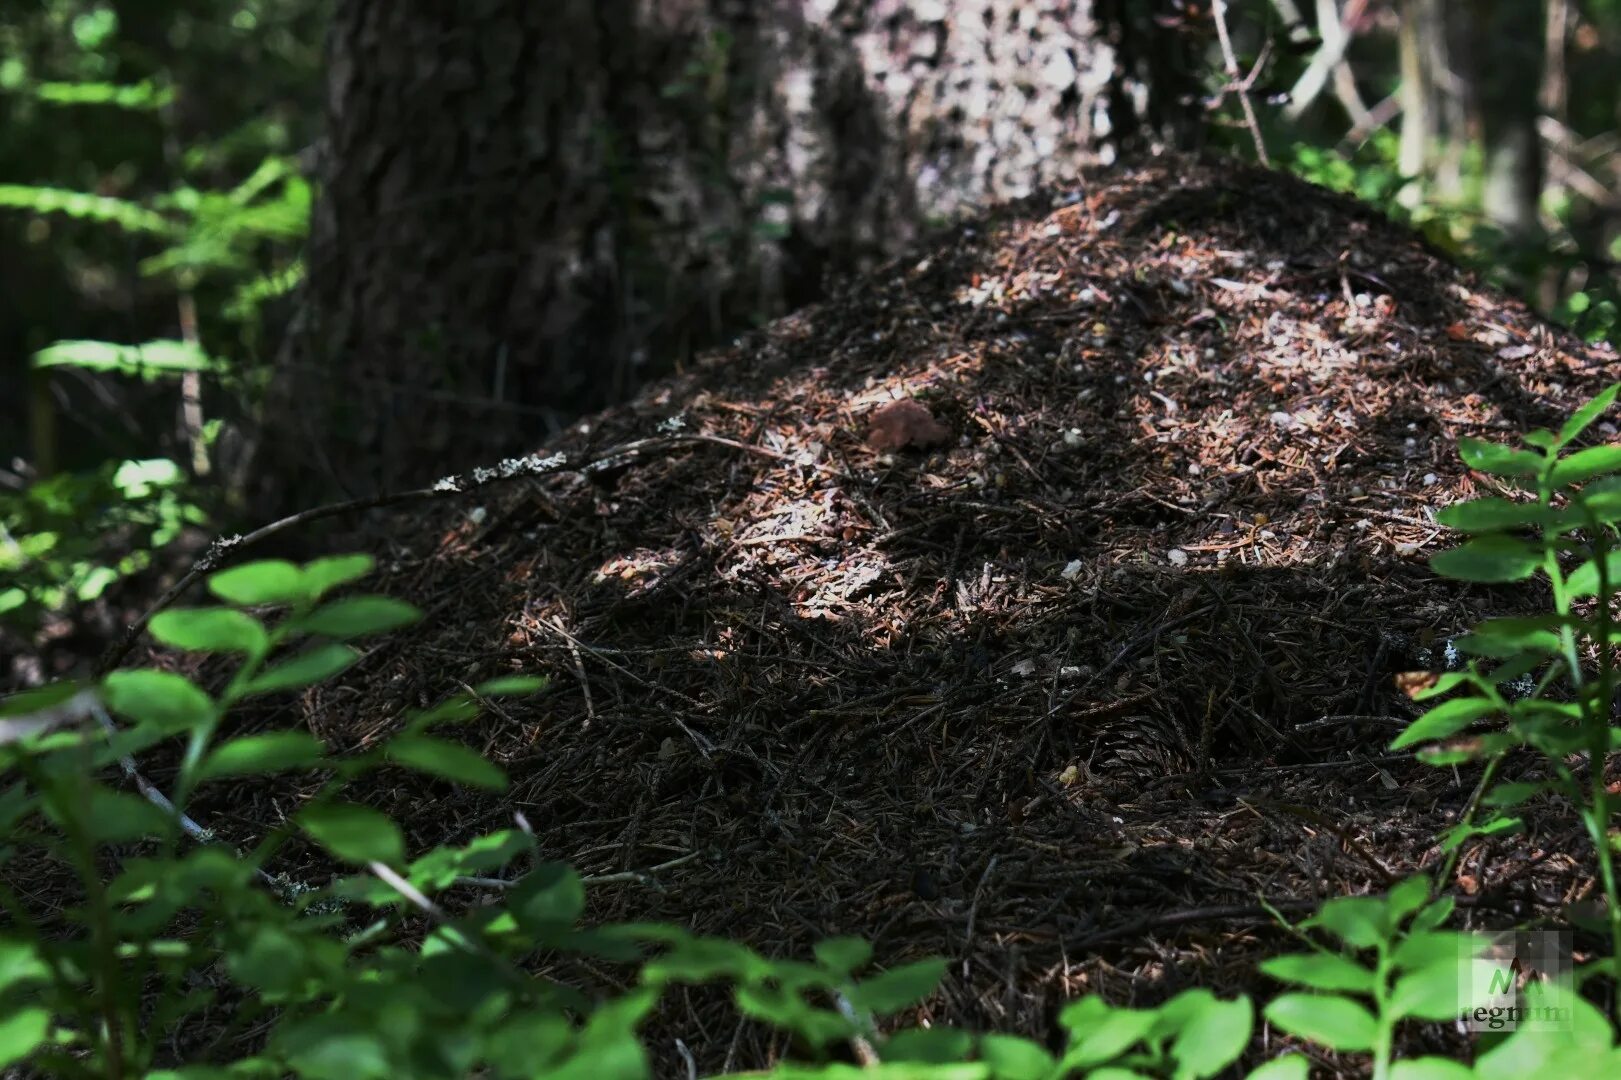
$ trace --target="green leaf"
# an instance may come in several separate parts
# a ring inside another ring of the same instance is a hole
[[[508,993],[508,984],[502,972],[502,961],[493,956],[477,955],[458,944],[466,939],[459,931],[443,927],[432,932],[424,943],[422,960],[418,971],[421,978],[434,988],[435,1005],[460,1015],[471,1014],[488,1003],[501,1008]]]
[[[258,655],[268,648],[268,636],[262,624],[250,615],[230,608],[216,607],[212,608],[178,609],[161,612],[152,618],[149,628],[154,637],[171,647],[194,652],[238,652]]]
[[[1575,439],[1613,404],[1621,390],[1621,383],[1615,383],[1606,388],[1577,410],[1560,429],[1557,437],[1558,445],[1562,447]]]
[[[1450,671],[1435,676],[1436,681],[1429,686],[1411,690],[1408,694],[1412,700],[1421,701],[1440,696],[1451,691],[1459,685],[1470,681],[1473,675],[1468,671]],[[1423,675],[1428,673],[1409,673],[1409,676]]]
[[[19,1008],[0,1019],[0,1068],[5,1068],[25,1060],[46,1040],[51,1024],[51,1016],[47,1010],[39,1008]]]
[[[1028,1039],[1008,1035],[988,1034],[979,1039],[979,1059],[990,1067],[992,1076],[998,1080],[1044,1080],[1052,1074],[1055,1066],[1053,1058],[1043,1047]]]
[[[307,591],[300,571],[293,563],[283,560],[261,560],[215,573],[208,580],[208,587],[216,596],[230,603],[245,606],[292,603],[302,599]]]
[[[840,976],[845,976],[865,966],[871,959],[872,947],[866,940],[856,937],[837,937],[817,943],[814,947],[814,955],[819,964]]]
[[[1304,927],[1326,929],[1353,948],[1370,948],[1386,940],[1386,906],[1383,897],[1347,896],[1332,899],[1323,904],[1317,913],[1304,922]]]
[[[1539,550],[1511,536],[1494,534],[1471,539],[1459,547],[1436,554],[1430,560],[1431,566],[1438,574],[1458,580],[1480,583],[1506,583],[1523,580],[1533,575],[1541,565],[1543,556]]]
[[[1486,793],[1482,800],[1484,805],[1502,809],[1510,809],[1525,803],[1539,794],[1551,789],[1551,784],[1544,782],[1504,782],[1496,785]]]
[[[1484,621],[1475,631],[1453,640],[1453,645],[1459,653],[1467,656],[1511,660],[1526,655],[1536,658],[1543,659],[1556,654],[1560,647],[1560,637],[1551,631],[1505,626],[1493,626],[1492,624],[1528,623],[1533,620],[1514,620],[1505,619]]]
[[[946,960],[938,958],[931,958],[888,970],[858,984],[847,995],[852,1005],[859,1010],[866,1010],[880,1016],[896,1012],[920,1001],[935,992],[946,970]]]
[[[1455,967],[1484,949],[1489,940],[1479,935],[1436,931],[1428,927],[1413,931],[1400,942],[1392,953],[1393,962],[1400,969],[1409,971],[1440,963]],[[1415,920],[1416,927],[1420,920]]]
[[[547,1066],[568,1045],[573,1031],[563,1015],[536,1009],[506,1017],[486,1038],[486,1051],[490,1063],[501,1077],[538,1077],[548,1075]]]
[[[1237,1059],[1247,1045],[1253,1024],[1253,1013],[1249,999],[1220,1000],[1207,990],[1189,990],[1179,995],[1160,1009],[1161,1017],[1174,1013],[1183,1013],[1171,1050],[1171,1057],[1180,1065],[1176,1075],[1201,1080],[1216,1075]]]
[[[543,676],[528,676],[516,675],[491,679],[479,684],[474,688],[476,693],[485,697],[512,696],[522,696],[532,694],[546,687],[550,680]]]
[[[59,106],[98,105],[127,110],[155,111],[167,107],[175,99],[172,87],[155,85],[150,79],[138,83],[122,85],[107,82],[87,81],[66,82],[52,81],[36,83],[31,91],[40,101]]]
[[[140,796],[112,790],[98,784],[90,785],[88,798],[82,798],[77,808],[81,822],[92,839],[102,842],[117,843],[171,835],[175,823],[172,816]]]
[[[298,823],[311,837],[341,859],[357,863],[380,862],[393,866],[403,861],[405,852],[404,839],[397,826],[385,815],[368,807],[347,803],[324,803],[310,807],[298,815]]]
[[[1459,453],[1464,462],[1472,469],[1503,477],[1525,477],[1538,475],[1546,461],[1544,454],[1529,451],[1519,450],[1473,438],[1459,439]]]
[[[1442,508],[1436,515],[1437,523],[1467,533],[1490,533],[1539,525],[1547,519],[1547,510],[1538,502],[1518,502],[1491,496]]]
[[[199,780],[212,780],[227,776],[262,775],[313,765],[322,759],[324,747],[319,740],[304,732],[282,731],[238,738],[218,747],[204,761],[199,770]]]
[[[57,341],[33,355],[32,366],[39,369],[66,367],[131,376],[150,382],[165,378],[173,378],[189,372],[218,371],[224,366],[195,345],[178,340],[155,340],[132,346],[89,340]]]
[[[504,867],[520,855],[532,852],[535,846],[534,838],[517,828],[490,833],[461,846],[442,846],[431,850],[412,862],[407,877],[416,886],[426,892],[435,892],[447,887],[458,877],[484,875]]]
[[[1157,1014],[1150,1010],[1108,1007],[1099,999],[1093,998],[1094,1005],[1083,1004],[1088,998],[1067,1007],[1061,1015],[1061,1023],[1071,1031],[1070,1045],[1062,1060],[1065,1070],[1091,1068],[1112,1061],[1146,1037],[1153,1028],[1158,1018]]]
[[[509,911],[521,929],[542,940],[571,929],[584,910],[585,898],[584,887],[577,872],[566,863],[550,862],[539,866],[509,891]]]
[[[1391,745],[1393,749],[1399,750],[1417,743],[1446,738],[1467,727],[1476,720],[1493,712],[1496,706],[1489,699],[1476,697],[1451,698],[1430,709],[1410,724]]]
[[[1525,987],[1526,1005],[1529,1010],[1548,1010],[1544,1015],[1561,1017],[1562,1022],[1550,1025],[1525,1025],[1476,1058],[1475,1076],[1480,1080],[1559,1080],[1614,1075],[1615,1056],[1612,1049],[1612,1030],[1602,1012],[1558,983],[1534,982]]]
[[[1309,1080],[1310,1068],[1309,1059],[1300,1054],[1291,1053],[1269,1061],[1251,1071],[1246,1080]]]
[[[1386,927],[1394,931],[1407,916],[1423,907],[1429,898],[1429,880],[1421,875],[1415,875],[1404,880],[1391,888],[1386,896]]]
[[[344,671],[359,659],[360,653],[351,647],[329,642],[307,650],[292,659],[267,669],[248,682],[243,691],[244,695],[261,694],[300,688],[319,683]]]
[[[1455,910],[1455,899],[1449,896],[1442,896],[1421,910],[1414,918],[1410,928],[1410,934],[1415,935],[1434,930],[1444,924]]]
[[[944,1026],[929,1028],[912,1028],[899,1031],[885,1039],[881,1047],[881,1059],[887,1063],[909,1063],[933,1065],[948,1065],[965,1061],[973,1049],[974,1039],[970,1032]]]
[[[395,738],[386,746],[385,753],[389,760],[421,772],[469,785],[498,791],[507,788],[508,778],[502,770],[477,753],[462,745],[422,734],[406,733]]]
[[[1394,1017],[1403,1018],[1411,1017],[1435,1021],[1456,1020],[1462,1010],[1460,969],[1464,961],[1455,955],[1451,960],[1439,960],[1399,978],[1394,987],[1388,1008]]]
[[[1613,524],[1621,521],[1621,477],[1610,477],[1593,482],[1571,496],[1571,504],[1561,511],[1562,522],[1568,522],[1571,528],[1587,524],[1589,516],[1602,524]]]
[[[0,993],[14,986],[44,981],[50,972],[40,958],[34,946],[26,941],[10,937],[0,937]]]
[[[272,924],[261,924],[250,928],[240,941],[232,944],[226,951],[226,962],[232,978],[273,998],[278,998],[296,991],[304,981],[305,972],[302,960],[306,945],[286,929]]]
[[[316,600],[332,589],[369,575],[375,569],[375,561],[370,555],[356,554],[320,558],[305,564],[302,570],[302,579],[309,599]]]
[[[1277,998],[1266,1007],[1264,1014],[1271,1023],[1289,1033],[1337,1051],[1364,1051],[1372,1048],[1378,1029],[1376,1018],[1359,1003],[1344,998],[1310,994],[1289,994]]]
[[[137,669],[111,672],[103,681],[103,693],[108,706],[116,712],[139,723],[150,724],[166,732],[178,732],[211,723],[217,715],[217,705],[207,693],[184,677],[177,674],[149,669]]]
[[[0,186],[0,208],[20,209],[39,214],[59,213],[68,217],[117,226],[129,232],[168,236],[178,233],[177,227],[163,216],[127,200],[55,188],[6,184]]]
[[[838,1013],[813,1007],[807,1003],[796,988],[757,983],[737,987],[733,997],[741,1014],[795,1034],[813,1047],[820,1047],[830,1042],[843,1040],[858,1032],[859,1026]]]
[[[764,977],[770,970],[768,963],[747,947],[730,941],[708,938],[697,938],[675,943],[667,954],[648,963],[643,971],[643,981],[650,985],[670,983],[699,984],[720,978],[741,982]]]
[[[425,731],[435,725],[443,723],[460,723],[477,717],[481,712],[481,707],[466,694],[456,694],[428,709],[421,711],[412,711],[407,713],[406,731],[411,732]]]
[[[1621,470],[1621,445],[1606,445],[1581,449],[1560,460],[1554,467],[1550,476],[1550,482],[1556,487],[1579,483]]]
[[[421,617],[421,612],[411,604],[384,596],[357,596],[337,600],[320,608],[299,620],[297,627],[302,631],[342,640],[388,631],[417,622]]]
[[[1260,970],[1272,978],[1317,990],[1338,991],[1372,992],[1375,977],[1372,971],[1339,954],[1315,953],[1286,955],[1270,958],[1260,964]]]
[[[1482,822],[1473,824],[1461,823],[1443,832],[1439,839],[1439,848],[1446,853],[1454,850],[1469,839],[1478,836],[1513,835],[1523,831],[1523,821],[1516,817],[1497,815]]]
[[[383,1080],[399,1075],[390,1058],[384,1032],[369,1029],[364,1016],[353,1018],[342,1016],[316,1015],[283,1024],[275,1033],[273,1045],[286,1060],[299,1080]]]
[[[1596,596],[1600,588],[1599,559],[1595,557],[1584,562],[1567,576],[1566,586],[1572,597]],[[1606,551],[1603,564],[1608,585],[1612,593],[1621,585],[1621,547]]]

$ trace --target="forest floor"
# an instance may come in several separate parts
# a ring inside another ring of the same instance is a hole
[[[741,445],[698,443],[596,475],[527,480],[394,518],[375,549],[387,572],[374,585],[427,611],[419,627],[381,642],[355,670],[290,707],[335,748],[368,747],[394,729],[402,712],[499,673],[548,674],[542,695],[496,703],[461,735],[511,772],[512,789],[496,797],[399,771],[377,774],[360,796],[401,820],[415,849],[467,841],[525,815],[549,856],[595,875],[646,872],[592,888],[591,920],[668,920],[796,958],[830,935],[867,936],[885,965],[937,954],[952,961],[944,988],[919,1011],[934,1023],[1048,1034],[1064,1000],[1094,990],[1117,1002],[1154,1002],[1190,985],[1270,993],[1253,964],[1289,943],[1261,902],[1298,917],[1326,897],[1375,890],[1442,861],[1436,840],[1467,803],[1478,771],[1429,768],[1387,746],[1418,709],[1395,689],[1395,672],[1443,666],[1447,639],[1483,617],[1536,606],[1532,590],[1464,586],[1431,573],[1426,557],[1450,542],[1434,511],[1494,488],[1457,460],[1459,436],[1501,437],[1559,420],[1616,373],[1614,354],[1587,350],[1359,204],[1278,174],[1173,159],[1119,171],[1007,207],[747,338],[566,435],[554,449],[606,448],[655,435],[669,422]],[[1470,927],[1550,917],[1594,890],[1577,821],[1544,807],[1522,835],[1469,843],[1448,887]],[[737,1019],[722,993],[696,991],[669,1000],[648,1035],[671,1070],[678,1036],[707,1071],[765,1065],[786,1049],[767,1029]],[[287,813],[291,789],[225,792],[195,813],[247,841]],[[920,401],[943,429],[872,426],[873,410],[898,397]],[[242,719],[244,727],[291,723],[286,702]],[[587,982],[616,975],[561,964],[553,974]]]

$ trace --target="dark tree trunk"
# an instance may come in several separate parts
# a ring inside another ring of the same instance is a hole
[[[616,399],[647,374],[680,363],[693,349],[815,296],[826,273],[854,271],[905,248],[925,227],[984,201],[1018,196],[1128,145],[1182,137],[1193,97],[1186,41],[1155,27],[1149,5],[1124,0],[467,0],[454,4],[343,0],[333,27],[324,195],[316,216],[304,321],[284,366],[268,432],[276,466],[312,468],[353,488],[389,486],[526,446],[551,422]]]

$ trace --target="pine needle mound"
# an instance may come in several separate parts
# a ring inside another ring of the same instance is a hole
[[[1116,1000],[1158,1000],[1188,985],[1265,990],[1252,963],[1280,943],[1256,897],[1298,914],[1323,897],[1372,890],[1439,860],[1432,839],[1463,807],[1474,781],[1386,750],[1415,707],[1393,687],[1394,672],[1444,664],[1446,640],[1478,618],[1536,606],[1529,590],[1458,586],[1431,573],[1426,557],[1451,542],[1431,518],[1439,507],[1492,490],[1456,459],[1459,436],[1501,437],[1558,421],[1618,371],[1614,353],[1580,345],[1364,206],[1283,175],[1175,157],[1084,177],[950,230],[940,242],[753,334],[543,449],[605,448],[672,429],[721,437],[599,475],[522,480],[391,521],[376,551],[389,572],[375,585],[426,609],[425,622],[380,644],[343,680],[248,722],[305,725],[338,748],[369,746],[395,728],[401,712],[498,673],[549,675],[541,696],[497,702],[461,736],[512,774],[506,795],[478,794],[402,771],[380,774],[358,795],[402,821],[414,846],[466,841],[524,814],[548,854],[597,875],[668,867],[594,888],[592,918],[670,920],[791,956],[836,933],[869,937],[884,964],[938,954],[953,960],[931,1021],[1039,1033],[1068,996],[1098,989]],[[1576,828],[1557,819],[1527,835],[1470,847],[1454,883],[1477,926],[1550,909],[1588,877]],[[680,1036],[708,1070],[761,1064],[785,1048],[731,1012],[720,992],[670,1002],[651,1037],[661,1055]],[[870,437],[874,412],[899,399],[919,404],[944,438]],[[292,801],[236,791],[229,821],[278,821]],[[561,978],[614,977],[562,967]]]

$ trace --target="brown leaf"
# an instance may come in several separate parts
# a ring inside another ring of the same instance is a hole
[[[1429,689],[1437,684],[1439,678],[1437,674],[1429,671],[1409,671],[1400,673],[1395,676],[1395,682],[1398,689],[1411,698],[1418,693]]]
[[[890,450],[913,446],[926,447],[950,441],[951,431],[939,422],[927,408],[913,399],[901,399],[881,406],[871,414],[866,439],[870,446],[882,450]]]

